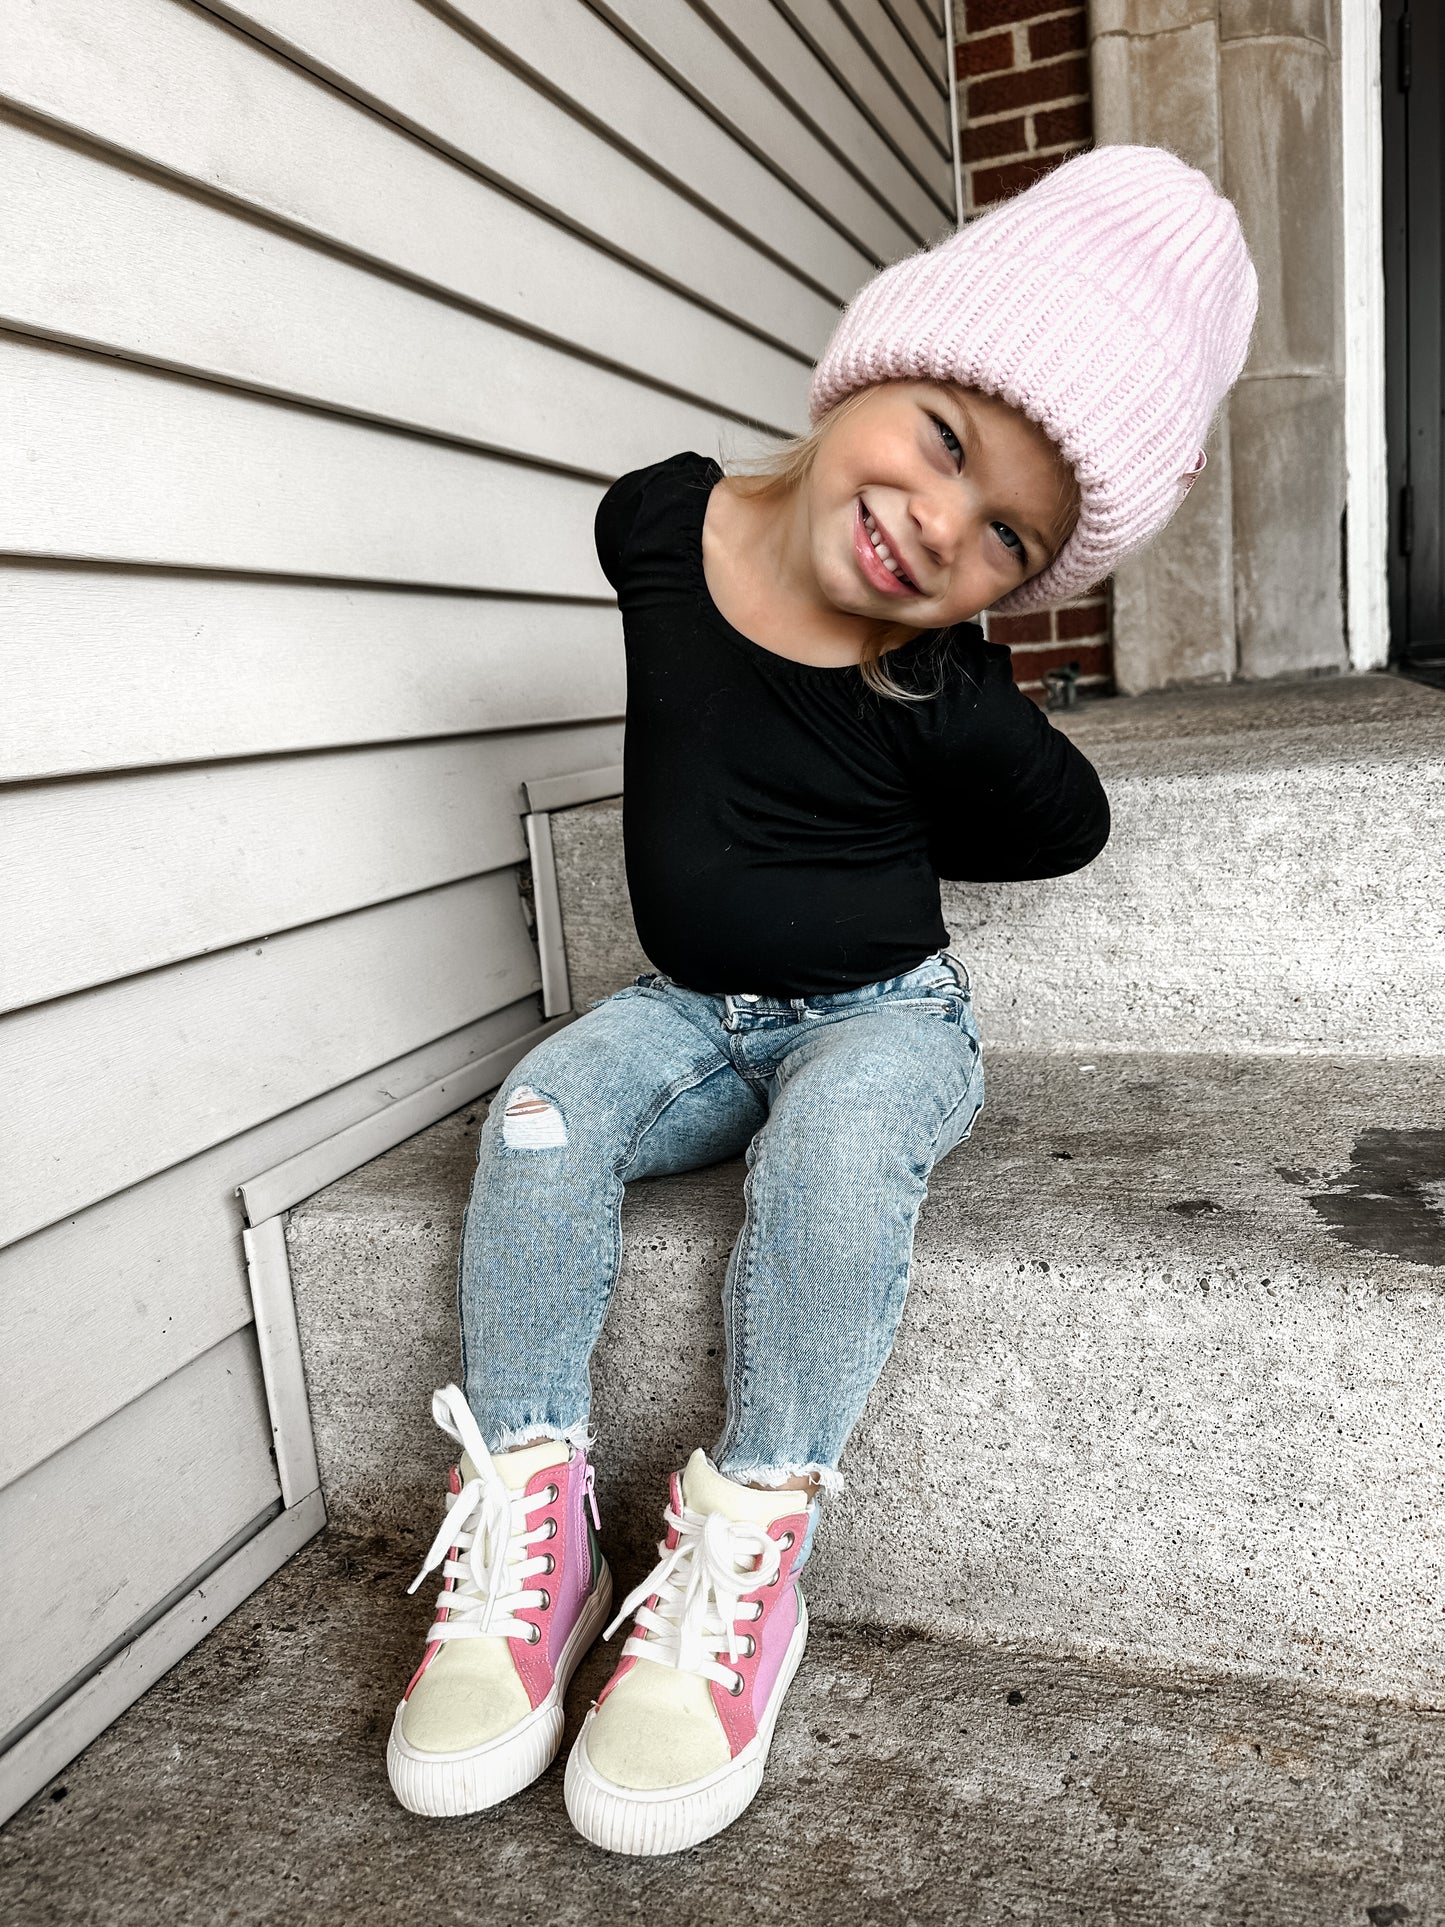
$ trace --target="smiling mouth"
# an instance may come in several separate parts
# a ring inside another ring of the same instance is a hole
[[[867,509],[860,503],[860,511],[865,533],[879,562],[895,579],[899,585],[916,594],[922,593],[920,587],[908,574],[891,550],[881,529]]]

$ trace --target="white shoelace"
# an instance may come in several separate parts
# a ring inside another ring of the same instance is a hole
[[[743,1679],[734,1662],[754,1649],[751,1635],[738,1633],[738,1620],[757,1621],[764,1611],[760,1600],[743,1609],[741,1596],[773,1583],[781,1570],[781,1548],[760,1524],[732,1519],[721,1513],[699,1514],[684,1505],[679,1512],[668,1506],[665,1517],[678,1538],[675,1547],[658,1546],[662,1557],[647,1578],[627,1597],[607,1631],[607,1638],[635,1611],[638,1630],[625,1641],[621,1656],[646,1660],[711,1679],[736,1694]],[[735,1665],[720,1663],[722,1653]]]
[[[462,1393],[454,1384],[434,1393],[432,1410],[436,1424],[460,1445],[477,1470],[452,1499],[421,1570],[407,1591],[414,1593],[438,1566],[449,1584],[437,1597],[437,1612],[447,1614],[428,1630],[428,1642],[487,1636],[538,1639],[537,1623],[515,1617],[521,1608],[545,1604],[547,1592],[524,1582],[551,1569],[550,1555],[528,1555],[531,1544],[552,1537],[551,1528],[532,1527],[528,1515],[551,1502],[557,1488],[549,1486],[531,1497],[513,1493],[503,1484]],[[460,1557],[447,1556],[454,1546]]]

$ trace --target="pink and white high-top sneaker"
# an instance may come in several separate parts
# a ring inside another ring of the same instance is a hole
[[[423,1658],[397,1709],[388,1745],[388,1772],[398,1800],[413,1812],[434,1816],[474,1813],[504,1800],[540,1776],[557,1753],[563,1730],[562,1696],[576,1666],[601,1629],[611,1601],[611,1579],[592,1530],[598,1523],[591,1467],[584,1452],[553,1439],[491,1457],[461,1390],[450,1384],[433,1396],[433,1417],[464,1450],[450,1478],[450,1502],[413,1592],[440,1565],[444,1582]]]
[[[623,1645],[621,1663],[591,1710],[568,1760],[564,1796],[574,1827],[595,1846],[631,1854],[660,1854],[688,1848],[731,1824],[749,1805],[759,1789],[783,1697],[799,1665],[807,1638],[807,1614],[795,1577],[810,1520],[811,1504],[799,1491],[764,1491],[742,1486],[719,1474],[699,1449],[672,1484],[659,1563],[625,1602],[609,1633],[636,1609],[635,1629]]]

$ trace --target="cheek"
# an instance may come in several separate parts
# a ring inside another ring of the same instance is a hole
[[[940,610],[936,619],[936,626],[943,627],[953,624],[972,621],[989,602],[1005,592],[994,585],[985,586],[980,585],[967,589],[960,589],[948,598],[946,604]]]
[[[939,627],[951,622],[971,621],[984,608],[1007,592],[1014,584],[1000,580],[998,573],[985,567],[978,557],[961,562],[956,568],[947,593],[940,601],[938,619]]]
[[[833,496],[820,514],[815,514],[812,532],[812,541],[815,557],[830,555],[846,555],[850,552],[858,502],[858,496],[845,492]]]
[[[858,594],[859,584],[853,550],[851,514],[846,506],[831,519],[829,527],[815,538],[813,546],[813,565],[819,581],[828,594]]]

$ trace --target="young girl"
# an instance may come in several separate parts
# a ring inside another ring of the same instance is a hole
[[[735,1820],[757,1792],[781,1701],[803,1654],[808,1622],[797,1581],[843,1450],[890,1349],[904,1303],[915,1226],[931,1166],[972,1132],[984,1085],[967,969],[948,949],[937,880],[1044,878],[1080,869],[1105,845],[1109,811],[1093,767],[1012,683],[1009,654],[970,623],[981,609],[1026,610],[1084,591],[1167,523],[1204,459],[1199,444],[1245,357],[1256,284],[1233,209],[1200,174],[1163,149],[1109,146],[1081,156],[947,240],[882,272],[850,305],[814,374],[810,434],[741,475],[690,452],[622,477],[597,512],[597,550],[622,606],[629,672],[623,828],[630,895],[642,947],[657,966],[538,1045],[498,1091],[483,1132],[459,1265],[465,1384],[435,1394],[434,1418],[463,1451],[426,1567],[445,1578],[423,1660],[397,1712],[388,1750],[392,1786],[413,1811],[450,1815],[490,1807],[539,1776],[560,1744],[566,1682],[609,1614],[611,1580],[598,1548],[588,1425],[589,1363],[618,1270],[623,1183],[746,1154],[745,1215],[724,1285],[727,1415],[722,1437],[672,1479],[658,1564],[621,1606],[634,1627],[567,1763],[567,1810],[585,1838],[611,1850],[653,1854],[690,1846]],[[638,1373],[661,1373],[689,1335],[661,1325]]]

